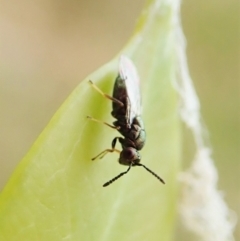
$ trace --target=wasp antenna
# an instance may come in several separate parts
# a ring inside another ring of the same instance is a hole
[[[109,185],[118,179],[122,176],[129,172],[129,171],[131,168],[133,163],[131,163],[127,170],[127,171],[121,173],[117,176],[112,179],[104,184],[103,187],[105,187]]]
[[[139,163],[133,164],[136,166],[142,166],[143,167],[154,176],[164,184],[165,184],[165,181],[159,176],[151,170],[144,165]]]

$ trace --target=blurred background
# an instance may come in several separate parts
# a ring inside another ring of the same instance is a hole
[[[0,25],[1,37],[0,54],[0,92],[1,102],[0,149],[1,153],[0,164],[0,191],[3,188],[18,162],[21,160],[58,108],[83,78],[116,55],[121,49],[131,35],[138,16],[143,6],[144,0],[107,0],[103,1],[83,0],[71,0],[67,1],[51,0],[14,0],[8,1],[0,0],[1,4]],[[188,44],[187,53],[190,72],[202,106],[202,115],[209,132],[215,163],[219,172],[219,189],[222,190],[229,207],[234,210],[240,215],[240,84],[240,2],[236,0],[203,0],[199,1],[183,0],[182,5],[182,24]],[[235,239],[240,241],[240,230],[239,225],[235,231]]]

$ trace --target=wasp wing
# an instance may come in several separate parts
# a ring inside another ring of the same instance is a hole
[[[133,63],[129,58],[125,56],[121,56],[120,58],[119,69],[119,74],[121,78],[121,79],[125,80],[126,90],[129,99],[130,107],[129,105],[129,110],[128,119],[129,117],[128,123],[131,124],[134,118],[141,115],[141,105],[140,86],[140,82],[138,74],[136,68]]]

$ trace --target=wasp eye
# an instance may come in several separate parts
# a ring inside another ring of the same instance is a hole
[[[126,148],[126,149],[122,151],[123,158],[127,159],[128,160],[132,160],[134,158],[135,154],[135,150],[132,148]]]
[[[120,157],[119,161],[121,164],[125,164],[129,165],[129,163],[134,162],[139,162],[141,158],[140,157],[139,153],[138,152],[135,148],[129,147],[128,148],[124,148],[120,155]]]
[[[140,162],[138,161],[140,161],[140,157],[138,152],[135,148],[129,147],[128,148],[124,148],[121,153],[120,155],[119,162],[121,164],[126,165],[130,165],[130,163]]]

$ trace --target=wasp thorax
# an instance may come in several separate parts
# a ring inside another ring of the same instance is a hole
[[[139,163],[141,158],[139,153],[136,149],[131,147],[126,147],[128,148],[124,148],[120,154],[119,163],[123,165],[130,165],[132,163]]]

